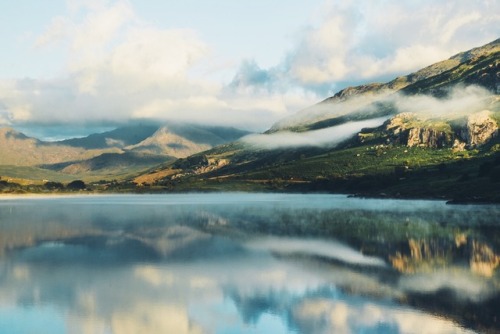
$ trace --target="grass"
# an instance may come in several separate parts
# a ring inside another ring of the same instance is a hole
[[[126,170],[118,171],[115,169],[104,169],[98,172],[90,172],[75,174],[68,174],[32,166],[22,166],[0,165],[0,175],[1,179],[6,180],[10,179],[14,182],[25,185],[28,184],[42,184],[46,182],[46,180],[51,181],[65,183],[78,179],[88,182],[96,182],[100,180],[116,180],[123,181],[135,175],[140,174],[145,171],[146,167],[137,167],[127,168]]]
[[[33,184],[43,183],[43,180],[48,180],[58,182],[69,182],[75,179],[74,176],[56,172],[45,169],[29,166],[20,166],[4,165],[0,165],[0,175],[2,179],[22,179],[28,181],[32,181]]]
[[[440,198],[462,200],[479,200],[500,202],[499,186],[497,168],[500,172],[500,152],[495,152],[493,144],[481,150],[454,152],[451,148],[435,149],[420,147],[409,147],[398,145],[364,145],[338,150],[316,151],[307,156],[307,149],[297,150],[293,152],[260,151],[249,154],[232,152],[233,164],[212,172],[200,175],[189,175],[173,180],[166,178],[156,184],[156,190],[187,191],[194,189],[202,191],[311,191],[321,191],[341,193],[358,193],[376,197],[381,195],[420,198]],[[222,152],[215,152],[220,156]]]

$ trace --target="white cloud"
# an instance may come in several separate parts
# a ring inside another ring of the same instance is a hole
[[[35,43],[35,47],[45,47],[60,40],[64,39],[67,35],[69,30],[72,30],[71,23],[70,21],[63,17],[54,18],[44,34],[40,35],[37,39]]]
[[[129,3],[121,0],[84,2],[76,0],[69,2],[68,16],[54,18],[45,32],[36,40],[36,48],[49,48],[63,45],[68,56],[64,68],[65,74],[50,79],[16,80],[0,83],[0,97],[5,106],[2,117],[4,122],[17,123],[21,122],[44,123],[120,122],[136,118],[170,119],[237,126],[260,130],[266,129],[268,125],[289,112],[302,108],[316,101],[317,97],[304,94],[250,90],[245,86],[228,90],[220,83],[211,80],[202,75],[192,76],[198,66],[210,64],[211,48],[201,40],[196,31],[188,29],[162,29],[144,22],[138,17]]]
[[[442,289],[450,289],[454,291],[459,299],[471,300],[477,302],[484,300],[491,297],[493,293],[491,289],[490,282],[486,279],[475,274],[470,271],[462,270],[455,268],[455,270],[440,270],[430,273],[405,276],[400,280],[399,285],[402,290],[420,293],[434,293]]]
[[[285,57],[283,63],[268,70],[268,82],[279,81],[274,85],[283,85],[283,81],[321,93],[331,92],[349,85],[356,85],[363,82],[384,81],[398,75],[407,74],[434,63],[448,58],[457,53],[492,41],[500,36],[500,3],[493,1],[437,1],[426,0],[422,2],[392,0],[381,2],[337,1],[326,1],[321,14],[315,23],[299,32],[294,48]]]
[[[469,86],[467,87],[456,87],[451,90],[446,98],[437,98],[427,95],[403,96],[396,94],[390,98],[399,112],[408,112],[415,113],[423,117],[433,118],[438,117],[456,117],[468,115],[474,112],[480,111],[491,106],[493,95],[485,89],[478,86]]]
[[[396,74],[407,73],[448,57],[455,53],[493,40],[500,34],[500,4],[495,1],[474,1],[438,2],[427,0],[422,3],[391,0],[383,2],[326,1],[315,23],[296,33],[295,47],[284,53],[283,61],[272,68],[264,69],[251,60],[244,63],[227,86],[213,73],[217,52],[204,42],[196,31],[188,29],[166,29],[144,22],[127,0],[69,0],[67,15],[55,17],[35,42],[36,50],[45,49],[64,50],[68,60],[61,67],[62,72],[49,79],[0,81],[1,122],[14,124],[23,122],[46,123],[119,122],[134,118],[153,118],[218,123],[263,130],[276,121],[310,105],[326,97],[342,86],[376,80],[385,80]],[[225,67],[214,71],[228,71]]]
[[[304,132],[294,132],[282,131],[270,134],[259,134],[249,135],[241,139],[242,142],[259,148],[270,149],[310,146],[332,147],[353,136],[364,128],[371,128],[379,126],[388,118],[386,117],[354,122],[350,122],[340,125],[322,129]]]
[[[114,333],[132,334],[135,333],[174,333],[185,334],[204,333],[201,327],[193,323],[186,310],[181,308],[176,304],[171,305],[163,303],[140,303],[121,313],[116,313],[112,315],[111,324],[111,328]]]
[[[372,332],[431,333],[473,333],[471,330],[467,330],[448,320],[413,310],[400,307],[398,308],[391,305],[380,305],[367,303],[363,304],[350,303],[342,300],[334,301],[322,298],[304,300],[295,306],[292,312],[293,318],[298,324],[301,330],[305,332],[332,333],[340,332],[345,333]]]
[[[307,58],[292,56],[291,66],[292,72],[307,66],[312,71],[323,73],[323,77],[318,76],[315,81],[304,76],[297,75],[298,80],[305,83],[363,80],[370,80],[391,74],[410,72],[444,59],[456,53],[493,40],[499,36],[500,6],[499,2],[479,1],[472,2],[464,1],[444,2],[426,1],[417,4],[409,1],[387,1],[383,3],[364,3],[362,7],[355,1],[340,4],[340,2],[330,2],[330,8],[321,26],[306,33],[299,42],[297,49],[302,53],[312,55]]]

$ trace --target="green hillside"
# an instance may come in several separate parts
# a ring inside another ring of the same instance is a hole
[[[350,139],[330,145],[301,145],[270,149],[249,144],[245,140],[233,142],[156,168],[133,180],[141,189],[179,191],[204,190],[210,191],[224,190],[319,191],[375,196],[425,197],[471,201],[500,202],[500,143],[498,134],[500,122],[500,99],[497,94],[500,74],[500,39],[487,45],[468,51],[404,77],[397,78],[385,84],[373,84],[348,88],[319,104],[322,109],[301,111],[297,115],[276,124],[260,138],[269,141],[284,130],[307,134],[311,131],[330,128],[351,122],[385,116],[387,120],[382,125],[353,133]],[[407,112],[400,102],[411,98],[434,103],[436,108],[427,107],[420,113]],[[470,85],[481,88],[481,94],[472,101],[455,97],[457,89],[467,93]],[[329,108],[338,113],[344,107],[350,111],[335,117],[326,117]],[[368,96],[367,103],[354,103],[360,96]],[[381,91],[390,87],[393,93],[377,95]],[[397,101],[392,95],[398,90]],[[323,119],[315,122],[319,114]],[[311,118],[306,117],[311,112]]]
[[[4,178],[14,177],[39,183],[47,180],[61,182],[81,179],[88,183],[87,189],[93,191],[281,191],[306,192],[315,191],[356,194],[362,196],[418,197],[448,199],[457,201],[500,202],[500,135],[500,98],[498,94],[500,73],[500,38],[491,43],[459,54],[418,71],[383,84],[376,83],[346,88],[322,102],[276,123],[264,134],[241,139],[247,132],[231,128],[178,124],[132,126],[101,134],[50,145],[22,135],[11,129],[4,130],[5,146],[11,157],[16,155],[12,143],[23,149],[24,156],[45,159],[50,156],[52,146],[65,153],[63,161],[30,167],[0,166],[0,175]],[[357,124],[372,124],[367,128],[356,128]],[[70,159],[89,152],[90,157]]]

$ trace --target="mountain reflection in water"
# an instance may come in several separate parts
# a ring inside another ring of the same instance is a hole
[[[500,235],[500,206],[447,206],[443,202],[360,199],[335,195],[236,194],[130,195],[1,199],[0,204],[0,332],[91,333],[460,333],[476,331],[494,332],[500,330],[496,312],[500,306],[499,251]]]

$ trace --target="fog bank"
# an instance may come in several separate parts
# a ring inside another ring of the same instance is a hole
[[[246,136],[240,140],[243,142],[257,148],[272,149],[309,146],[318,147],[332,147],[360,132],[364,128],[371,128],[379,126],[383,124],[387,117],[382,117],[356,122],[350,122],[340,125],[323,129],[303,132],[294,132],[286,131],[269,134],[259,134]]]

